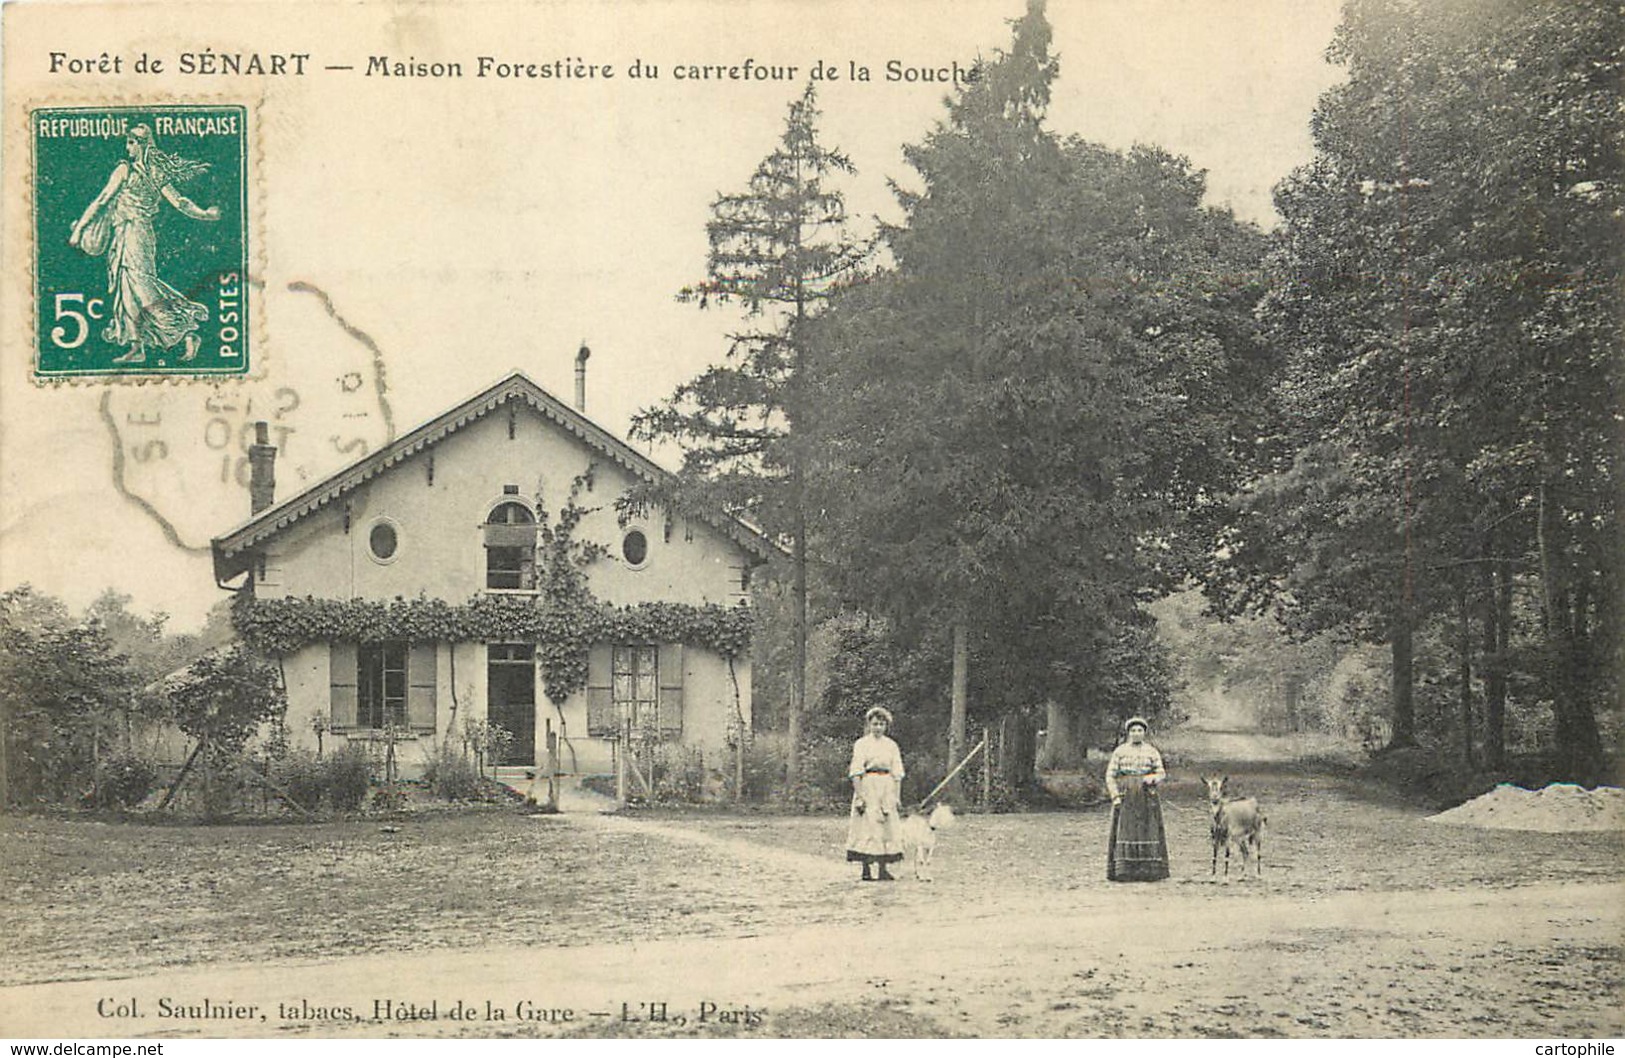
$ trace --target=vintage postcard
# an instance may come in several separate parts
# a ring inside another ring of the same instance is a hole
[[[1619,11],[1594,3],[1348,0],[640,0],[636,2],[21,0],[4,4],[0,408],[0,1038],[223,1038],[1530,1038],[1576,1044],[1622,1036],[1625,852],[1618,766],[1619,64]]]

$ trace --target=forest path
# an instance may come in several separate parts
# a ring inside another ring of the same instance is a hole
[[[1206,726],[1198,719],[1151,740],[1165,753],[1180,759],[1206,764],[1227,763],[1286,763],[1330,754],[1340,756],[1354,754],[1355,748],[1337,742],[1325,736],[1309,734],[1272,734],[1230,726]]]

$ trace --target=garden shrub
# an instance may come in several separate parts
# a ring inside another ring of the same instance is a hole
[[[851,742],[829,737],[813,737],[805,739],[801,752],[801,779],[795,788],[785,790],[786,741],[782,734],[757,734],[746,751],[745,772],[746,796],[749,800],[775,802],[784,807],[802,811],[825,811],[845,806],[850,801],[851,787],[846,775],[851,753]]]
[[[371,758],[365,746],[349,744],[323,758],[324,783],[332,809],[342,812],[360,811],[371,785]]]
[[[322,761],[307,751],[290,750],[283,759],[277,762],[276,781],[286,792],[285,799],[298,808],[314,814],[319,808],[326,790],[327,777]]]
[[[654,760],[653,800],[658,803],[697,804],[706,800],[706,774],[703,754],[700,750],[673,743],[662,743],[655,749]]]
[[[152,791],[156,783],[156,770],[151,763],[132,754],[125,754],[113,758],[105,764],[99,786],[100,801],[103,806],[122,808],[128,808],[140,804]]]
[[[406,792],[397,784],[387,784],[378,788],[373,792],[372,805],[375,810],[386,813],[392,813],[402,811],[405,807],[407,800]]]
[[[242,758],[239,752],[211,747],[204,750],[198,757],[199,774],[196,780],[197,805],[205,819],[222,819],[233,816],[247,809],[253,802],[241,771]]]
[[[483,787],[482,778],[468,756],[448,744],[442,746],[429,758],[425,771],[425,781],[433,796],[448,801],[473,801],[483,799]]]

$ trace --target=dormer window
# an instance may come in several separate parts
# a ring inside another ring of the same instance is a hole
[[[535,589],[535,565],[536,531],[535,518],[529,507],[519,502],[511,501],[499,504],[490,513],[483,527],[484,541],[487,557],[487,589]]]

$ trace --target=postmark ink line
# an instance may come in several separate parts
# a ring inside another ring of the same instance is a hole
[[[391,406],[387,398],[387,385],[383,353],[373,338],[350,323],[337,312],[329,295],[323,290],[313,284],[302,281],[295,281],[288,284],[289,292],[312,294],[318,298],[329,316],[348,334],[371,352],[377,398],[385,426],[387,444],[395,440],[396,432]]]
[[[112,481],[116,491],[123,497],[136,505],[153,518],[170,544],[188,553],[199,554],[210,554],[211,548],[190,545],[184,542],[172,523],[148,501],[128,488],[125,479],[125,468],[126,464],[122,437],[111,411],[111,390],[104,390],[99,399],[98,408],[99,415],[111,434],[113,442]]]

